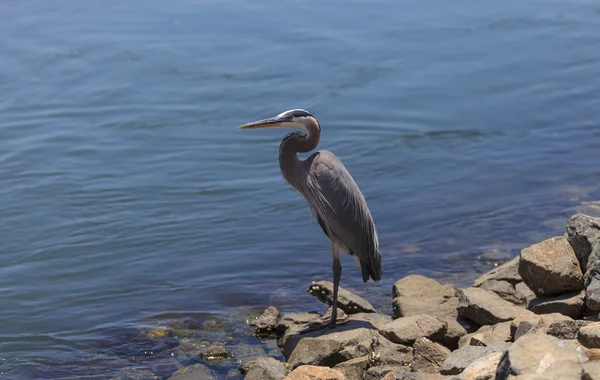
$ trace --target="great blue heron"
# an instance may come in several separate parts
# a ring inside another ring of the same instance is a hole
[[[286,135],[280,144],[279,153],[279,162],[281,171],[286,181],[302,194],[323,231],[330,240],[332,249],[334,289],[331,317],[328,326],[332,329],[336,324],[338,291],[342,268],[339,255],[340,251],[348,253],[354,257],[361,270],[363,282],[367,282],[369,277],[375,281],[380,281],[382,275],[381,268],[381,256],[376,228],[365,199],[355,181],[338,157],[326,150],[318,151],[303,161],[297,157],[297,153],[306,153],[315,149],[319,143],[321,131],[320,124],[313,115],[303,109],[293,109],[282,113],[274,117],[242,125],[237,129],[272,128],[295,128],[306,132],[293,132]]]

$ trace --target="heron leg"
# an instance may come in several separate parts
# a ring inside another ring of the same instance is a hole
[[[342,268],[338,250],[333,243],[332,246],[333,266],[332,265],[333,272],[333,281],[334,286],[333,295],[333,301],[331,317],[329,325],[330,328],[334,328],[336,326],[337,316],[337,304],[339,284],[341,276]]]

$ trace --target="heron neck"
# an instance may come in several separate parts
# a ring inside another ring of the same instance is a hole
[[[299,182],[305,175],[304,171],[308,169],[304,167],[303,161],[298,158],[297,154],[310,152],[317,147],[320,139],[320,128],[316,125],[311,125],[306,130],[306,135],[300,132],[294,132],[287,135],[280,144],[279,155],[279,160],[281,171],[285,179],[292,185],[298,188]]]

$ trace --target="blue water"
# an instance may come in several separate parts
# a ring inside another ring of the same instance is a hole
[[[343,257],[342,286],[366,295],[380,310],[389,312],[392,282],[409,273],[420,273],[460,285],[529,244],[564,232],[565,221],[576,211],[600,215],[600,5],[594,0],[561,1],[533,0],[498,2],[328,1],[105,1],[101,2],[10,0],[0,2],[0,378],[105,378],[118,369],[138,365],[166,377],[179,363],[166,362],[170,347],[163,348],[164,357],[154,359],[144,345],[124,333],[149,324],[168,313],[190,313],[227,321],[240,337],[247,333],[244,317],[273,303],[285,312],[325,308],[304,291],[311,280],[331,278],[330,246],[300,195],[283,182],[276,159],[282,130],[238,131],[235,126],[293,108],[304,108],[316,115],[324,129],[320,147],[340,156],[367,198],[379,232],[384,270],[381,284],[363,284],[353,259]]]

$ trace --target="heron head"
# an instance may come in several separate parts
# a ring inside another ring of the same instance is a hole
[[[319,129],[319,124],[314,116],[305,110],[301,109],[293,109],[281,113],[274,117],[261,120],[245,124],[238,127],[238,129],[272,128],[294,128],[307,131],[310,125],[316,125]]]

